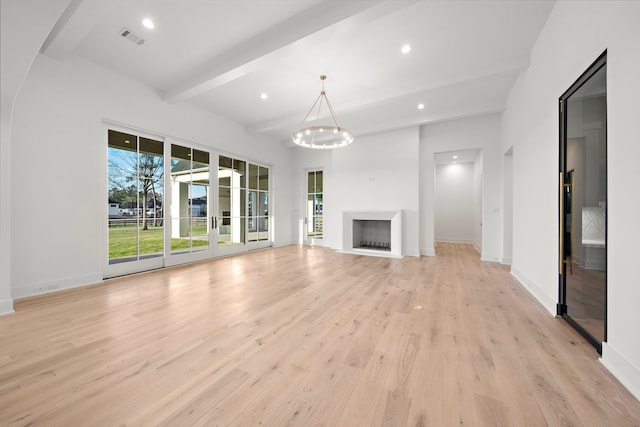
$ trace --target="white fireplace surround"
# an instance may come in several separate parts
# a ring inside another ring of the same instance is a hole
[[[364,255],[401,258],[403,257],[402,234],[402,210],[395,210],[391,211],[343,211],[343,235],[341,252]],[[391,226],[390,251],[382,251],[374,249],[354,248],[353,241],[353,224],[354,220],[387,220],[391,222]]]

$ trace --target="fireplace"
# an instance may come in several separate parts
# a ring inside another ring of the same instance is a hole
[[[391,220],[385,220],[353,219],[352,230],[353,228],[353,240],[352,247],[355,249],[370,249],[375,250],[390,251],[391,241]]]
[[[343,212],[343,243],[342,252],[366,255],[393,257],[402,257],[402,210],[393,211],[351,211]]]

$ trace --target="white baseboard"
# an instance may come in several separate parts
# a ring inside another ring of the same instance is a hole
[[[436,256],[435,249],[431,248],[433,249],[423,249],[420,251],[420,255],[423,256]]]
[[[473,240],[462,238],[444,238],[436,237],[434,242],[447,243],[463,243],[474,244],[475,246],[475,242]]]
[[[295,244],[298,244],[290,241],[287,242],[273,242],[273,247],[281,247]]]
[[[418,257],[420,256],[420,251],[418,250],[405,250],[404,254],[407,256]]]
[[[511,274],[522,284],[524,288],[528,290],[530,294],[534,296],[552,316],[556,316],[557,312],[556,302],[551,298],[537,285],[527,278],[516,268],[512,266],[511,270]]]
[[[640,369],[629,362],[625,357],[620,354],[605,341],[602,345],[602,356],[599,360],[635,397],[640,401]]]
[[[500,262],[500,258],[497,255],[491,254],[482,253],[481,256],[481,261],[490,262]]]
[[[89,274],[91,275],[78,276],[70,278],[65,278],[51,281],[13,287],[12,292],[14,299],[19,299],[44,294],[61,291],[99,283],[103,281],[102,273]]]
[[[13,304],[13,299],[9,298],[9,299],[0,300],[0,316],[5,315],[12,314],[14,313]]]

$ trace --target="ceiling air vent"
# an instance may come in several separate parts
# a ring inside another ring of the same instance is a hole
[[[138,45],[140,45],[144,44],[145,40],[141,37],[132,31],[126,28],[123,28],[120,32],[121,36]]]

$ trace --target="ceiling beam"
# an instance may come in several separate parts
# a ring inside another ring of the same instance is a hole
[[[42,45],[41,52],[57,60],[62,60],[69,56],[104,17],[104,16],[117,10],[124,4],[124,0],[71,0],[69,4]]]
[[[164,95],[164,100],[168,102],[180,102],[199,95],[243,76],[259,68],[264,62],[275,58],[281,50],[311,36],[316,37],[333,37],[401,9],[417,2],[418,0],[371,0],[367,1],[332,1],[328,7],[326,0],[298,14],[278,25],[238,45],[232,47],[223,54],[210,59],[201,69],[206,70],[196,73],[185,82],[167,90]]]
[[[459,75],[450,75],[439,81],[427,81],[420,80],[403,82],[402,87],[394,87],[387,90],[380,89],[370,96],[366,97],[360,97],[349,105],[341,105],[338,112],[338,116],[342,117],[350,113],[365,109],[387,104],[404,99],[408,100],[413,97],[417,98],[428,99],[433,91],[451,88],[474,81],[480,81],[506,77],[525,70],[529,64],[529,58],[518,60],[480,71],[469,72],[463,69]],[[267,121],[246,125],[245,130],[249,133],[261,133],[272,132],[284,128],[291,128],[299,123],[301,115],[288,115]],[[320,119],[328,117],[328,111],[323,111]]]

